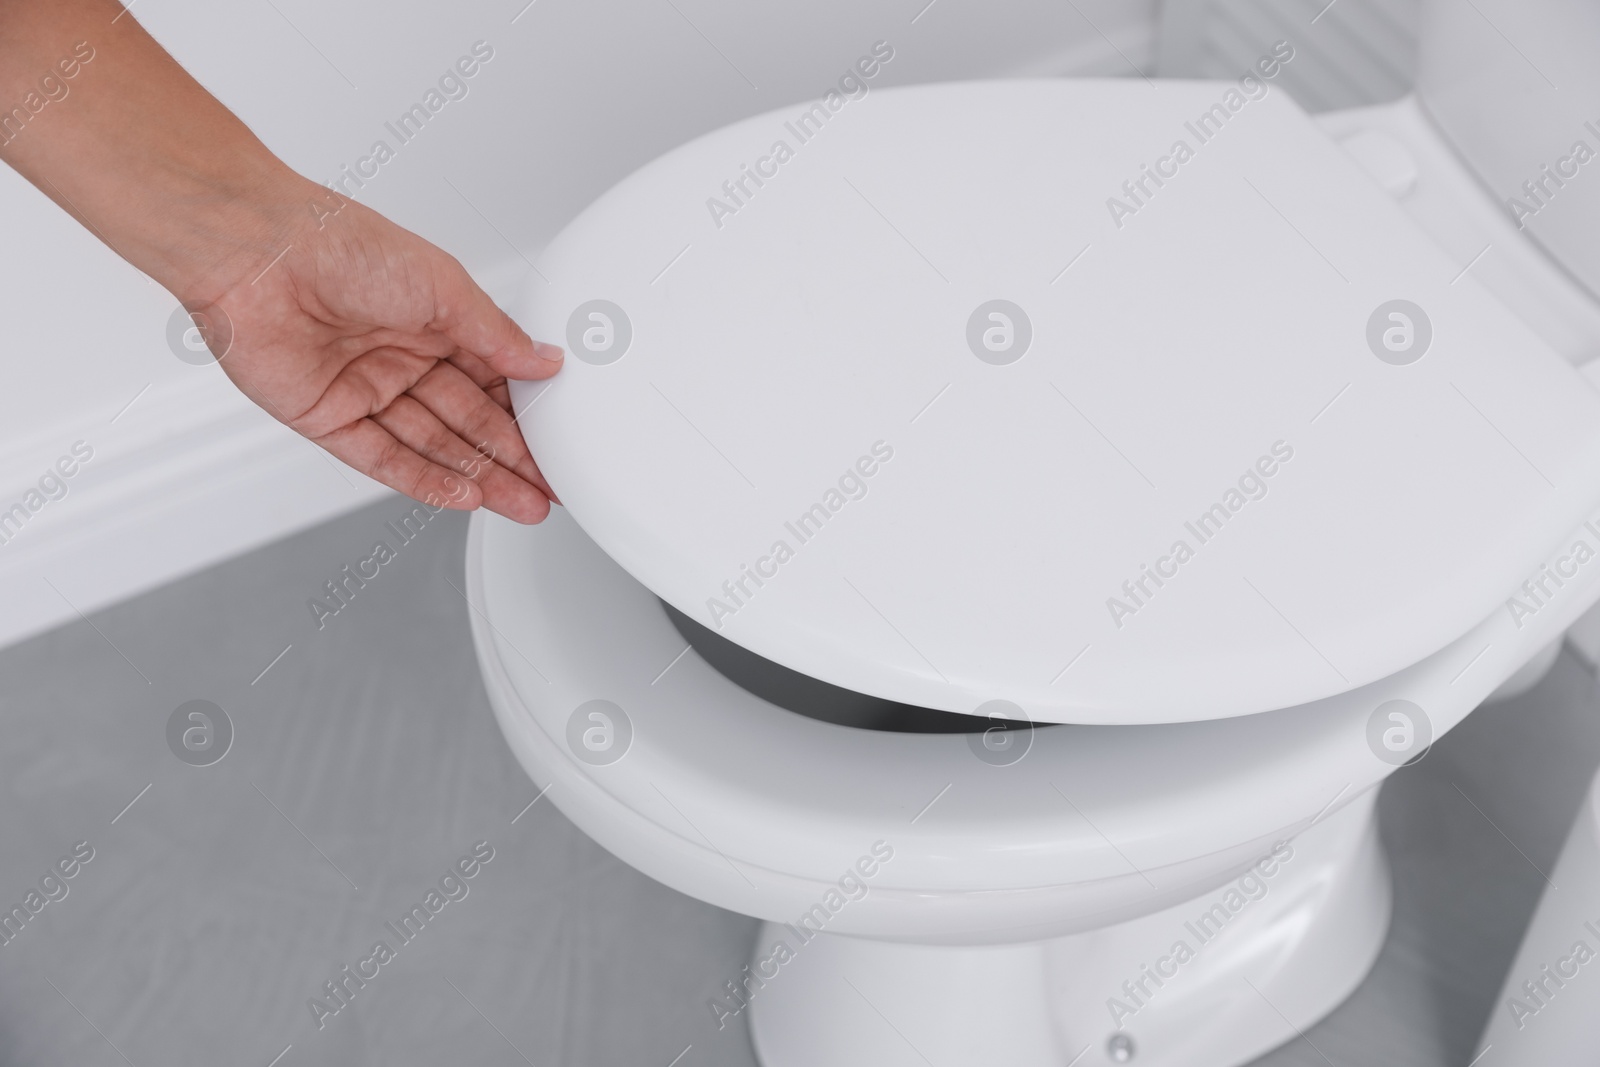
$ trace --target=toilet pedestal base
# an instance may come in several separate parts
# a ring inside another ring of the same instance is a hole
[[[748,1002],[752,1038],[763,1067],[990,1067],[1087,1067],[1130,1062],[1145,1067],[1234,1067],[1292,1039],[1338,1005],[1361,982],[1381,947],[1390,916],[1391,890],[1368,795],[1327,818],[1280,849],[1266,877],[1246,875],[1183,904],[1125,923],[1057,939],[1001,945],[949,946],[890,943],[821,933],[805,943]],[[795,942],[787,928],[766,922],[757,941],[756,959],[768,956],[775,941]]]

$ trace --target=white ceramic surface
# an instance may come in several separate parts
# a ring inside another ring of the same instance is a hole
[[[943,1067],[1099,1067],[1125,1061],[1148,1067],[1233,1067],[1289,1040],[1333,1009],[1360,983],[1383,945],[1391,913],[1391,885],[1368,795],[1292,841],[1279,843],[1236,882],[1135,920],[1056,940],[958,948],[886,943],[767,922],[757,937],[744,990],[753,1041],[764,1067],[926,1067],[925,1055]],[[726,993],[713,1002],[724,1010],[738,1002]]]
[[[778,708],[730,682],[687,646],[652,594],[611,560],[562,512],[533,528],[481,513],[473,518],[466,568],[475,644],[492,704],[512,750],[553,803],[612,853],[678,890],[744,914],[781,921],[806,909],[873,840],[889,840],[897,853],[870,896],[838,916],[838,932],[889,939],[978,944],[1055,937],[1147,914],[1218,885],[1266,849],[1357,798],[1452,727],[1600,597],[1600,567],[1583,571],[1519,627],[1506,611],[1497,611],[1437,654],[1377,683],[1318,702],[1259,715],[1164,725],[1039,727],[1022,757],[1002,765],[985,760],[974,746],[983,735],[887,733],[828,724]],[[593,699],[611,701],[629,724],[621,757],[601,766],[583,759],[570,731]],[[1411,701],[1415,730],[1409,748],[1381,753],[1375,738],[1392,725],[1382,708],[1393,700]]]

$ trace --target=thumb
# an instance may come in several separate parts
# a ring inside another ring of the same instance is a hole
[[[477,357],[498,374],[509,379],[531,380],[548,378],[561,368],[564,353],[559,346],[533,340],[474,281],[458,261],[446,256],[448,262],[436,283],[435,317],[431,325],[465,351]]]

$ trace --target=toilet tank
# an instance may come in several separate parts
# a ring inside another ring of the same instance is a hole
[[[1466,163],[1523,230],[1593,294],[1600,299],[1600,62],[1600,4],[1593,0],[1425,0],[1416,90],[1422,104]]]

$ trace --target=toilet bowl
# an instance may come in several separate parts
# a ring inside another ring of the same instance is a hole
[[[537,528],[475,514],[465,566],[475,645],[496,718],[522,766],[572,822],[633,867],[689,895],[765,921],[748,966],[706,1001],[716,1027],[748,1024],[765,1065],[1241,1063],[1297,1035],[1355,988],[1387,929],[1389,887],[1371,816],[1378,785],[1548,649],[1600,593],[1600,393],[1577,368],[1596,312],[1580,271],[1522,236],[1493,291],[1429,234],[1500,216],[1416,102],[1312,120],[1270,85],[1271,53],[1246,82],[1024,81],[922,86],[827,98],[737,123],[670,152],[605,193],[549,246],[517,317],[533,336],[562,339],[574,359],[549,383],[513,383],[528,442],[566,506]],[[1541,333],[1512,311],[1548,310]]]

